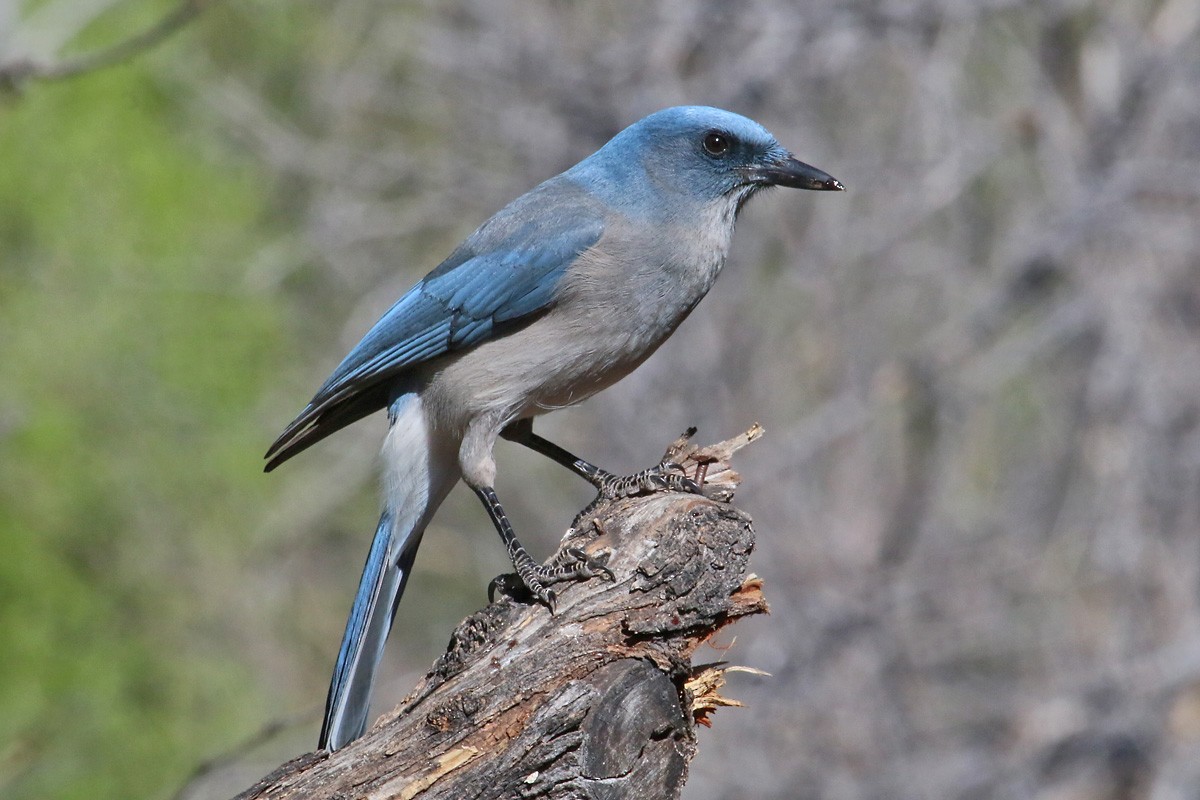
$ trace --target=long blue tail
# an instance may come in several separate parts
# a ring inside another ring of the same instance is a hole
[[[345,629],[327,697],[325,714],[318,747],[333,751],[361,736],[366,728],[375,673],[428,519],[459,477],[456,458],[457,444],[438,437],[430,430],[419,395],[409,393],[395,399],[389,409],[390,428],[384,446],[386,500]]]
[[[409,536],[398,555],[392,545],[394,528],[391,512],[385,510],[379,522],[347,623],[327,696],[325,715],[319,741],[319,748],[334,750],[361,736],[366,728],[375,672],[382,655],[396,609],[409,574],[421,536]]]

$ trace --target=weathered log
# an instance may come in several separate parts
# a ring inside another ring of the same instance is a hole
[[[677,798],[696,748],[695,727],[717,706],[737,704],[719,696],[723,665],[693,666],[693,652],[719,629],[741,617],[767,611],[760,582],[746,571],[754,540],[749,518],[728,504],[739,477],[727,466],[730,454],[762,433],[757,426],[739,437],[707,448],[695,448],[684,436],[667,453],[704,484],[706,496],[665,494],[615,501],[594,509],[562,543],[594,555],[607,552],[616,581],[595,580],[560,586],[557,610],[504,596],[463,621],[453,633],[447,651],[396,710],[384,716],[367,735],[333,754],[313,753],[291,761],[239,796],[239,800],[255,798],[454,798]]]

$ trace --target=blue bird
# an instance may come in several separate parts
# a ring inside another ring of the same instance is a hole
[[[452,486],[461,478],[478,495],[509,552],[518,576],[534,597],[554,608],[553,583],[612,574],[601,564],[578,552],[553,568],[536,563],[518,541],[495,492],[494,442],[502,436],[550,457],[595,485],[603,497],[663,489],[696,491],[700,488],[666,463],[626,478],[607,473],[532,432],[532,417],[582,401],[633,371],[665,341],[710,289],[726,258],[738,212],[753,194],[771,185],[817,190],[843,190],[833,177],[792,157],[764,127],[740,115],[708,107],[676,107],[654,113],[625,129],[592,155],[505,206],[401,298],[364,336],[267,452],[267,472],[327,436],[377,410],[386,409],[389,427],[383,445],[384,507],[351,610],[330,685],[319,747],[336,751],[365,731],[373,678],[424,529]]]

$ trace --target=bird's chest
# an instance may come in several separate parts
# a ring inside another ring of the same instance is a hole
[[[631,313],[623,324],[641,331],[657,344],[674,330],[712,288],[725,262],[732,235],[732,220],[714,211],[711,220],[706,219],[703,224],[685,229],[665,228],[640,251],[642,257],[628,257],[622,266],[629,279],[613,284],[612,306],[626,304]]]

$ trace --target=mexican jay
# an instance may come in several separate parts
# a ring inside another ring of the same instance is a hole
[[[550,583],[612,573],[580,552],[549,568],[535,562],[518,542],[494,490],[493,443],[502,435],[547,455],[593,483],[604,497],[663,489],[699,490],[666,464],[623,479],[607,473],[533,433],[532,417],[580,402],[624,377],[649,357],[703,299],[723,266],[739,210],[755,192],[770,185],[819,190],[842,190],[836,179],[793,158],[764,127],[742,116],[709,107],[676,107],[654,113],[622,131],[595,153],[504,207],[392,306],[342,362],[267,452],[268,471],[325,437],[375,411],[386,408],[389,426],[383,445],[384,507],[348,620],[328,694],[319,747],[335,751],[365,731],[373,677],[424,529],[452,486],[461,478],[479,496],[507,547],[521,581],[536,599],[554,607]]]

